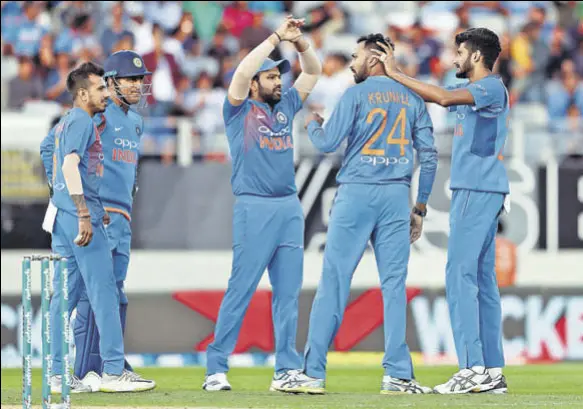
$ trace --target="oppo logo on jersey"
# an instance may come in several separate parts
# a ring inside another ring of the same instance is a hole
[[[122,147],[124,149],[128,149],[126,148],[133,149],[137,149],[139,145],[139,143],[137,142],[122,138],[116,138],[114,141],[115,144]]]
[[[140,143],[122,138],[116,138],[114,141],[115,145],[123,147],[121,148],[114,148],[112,151],[112,160],[115,162],[123,162],[134,165],[138,163],[138,154],[137,149]]]
[[[289,127],[284,127],[281,131],[277,132],[273,132],[271,129],[266,126],[260,126],[258,129],[260,133],[264,134],[270,137],[282,137],[287,135],[291,132],[290,131]]]
[[[393,165],[407,165],[411,162],[407,157],[403,156],[399,157],[391,157],[375,156],[371,156],[365,155],[360,158],[361,162],[373,165],[374,166],[385,166],[387,167]]]

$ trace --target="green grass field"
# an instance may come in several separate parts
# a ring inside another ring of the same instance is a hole
[[[157,380],[158,386],[155,390],[143,393],[125,394],[110,394],[98,393],[72,396],[72,408],[95,406],[114,408],[144,407],[219,408],[316,408],[320,409],[361,408],[424,408],[465,408],[469,409],[486,408],[567,408],[572,409],[583,408],[583,364],[562,364],[513,367],[505,369],[510,391],[508,395],[495,395],[481,394],[450,396],[434,395],[380,395],[379,391],[382,374],[382,369],[359,367],[338,367],[328,370],[327,395],[321,396],[291,395],[267,392],[273,371],[269,368],[234,368],[228,375],[234,391],[210,393],[201,390],[204,373],[204,368],[145,368],[137,371],[145,376]],[[21,371],[17,369],[3,369],[1,379],[1,398],[2,408],[21,405]],[[431,386],[446,381],[455,368],[451,367],[417,367],[417,377],[420,382]],[[40,404],[40,370],[34,370],[34,404]]]

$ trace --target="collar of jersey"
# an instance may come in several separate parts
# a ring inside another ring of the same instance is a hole
[[[125,116],[127,116],[126,112],[110,98],[108,98],[106,105],[106,107],[108,107],[117,111]],[[129,113],[129,110],[128,111]]]
[[[501,80],[501,76],[500,75],[495,73],[491,73],[491,74],[484,77],[479,80],[472,82],[475,83],[489,78],[493,78]]]
[[[262,108],[266,109],[269,114],[272,114],[275,110],[279,102],[273,107],[273,109],[271,108],[269,104],[251,99],[249,99],[251,102]]]

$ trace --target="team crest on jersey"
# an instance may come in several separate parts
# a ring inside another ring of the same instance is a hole
[[[285,114],[281,112],[279,112],[276,114],[276,118],[279,123],[283,124],[287,123],[287,118]]]
[[[143,64],[141,59],[137,57],[133,59],[133,64],[134,62],[135,67],[140,68],[141,68]]]
[[[139,126],[136,126],[136,134],[139,136],[141,136],[142,131]]]

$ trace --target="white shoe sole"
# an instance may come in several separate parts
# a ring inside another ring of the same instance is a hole
[[[217,389],[213,388],[209,388],[206,384],[203,384],[202,389],[208,392],[216,392],[231,391],[232,389],[233,388],[229,385],[224,385]]]
[[[157,386],[154,384],[149,384],[140,386],[136,385],[118,384],[104,384],[102,383],[99,390],[100,392],[109,393],[114,393],[137,392],[142,392],[154,389]]]
[[[508,389],[506,388],[500,388],[496,389],[492,389],[484,391],[480,392],[482,393],[491,394],[506,394],[508,393]]]
[[[73,394],[91,393],[94,391],[90,390],[87,390],[83,391],[75,389],[70,389],[70,393]],[[62,392],[61,388],[57,389],[59,390],[51,389],[51,395],[60,395]]]
[[[299,387],[301,388],[285,389],[281,388],[277,388],[276,391],[277,391],[290,394],[298,394],[319,395],[323,395],[327,394],[325,388],[313,388]]]
[[[479,387],[473,387],[475,388],[464,390],[452,391],[448,391],[440,392],[439,390],[435,389],[433,390],[435,394],[445,394],[443,395],[452,394],[468,394],[473,393],[486,392],[485,390],[483,391],[478,388]]]

